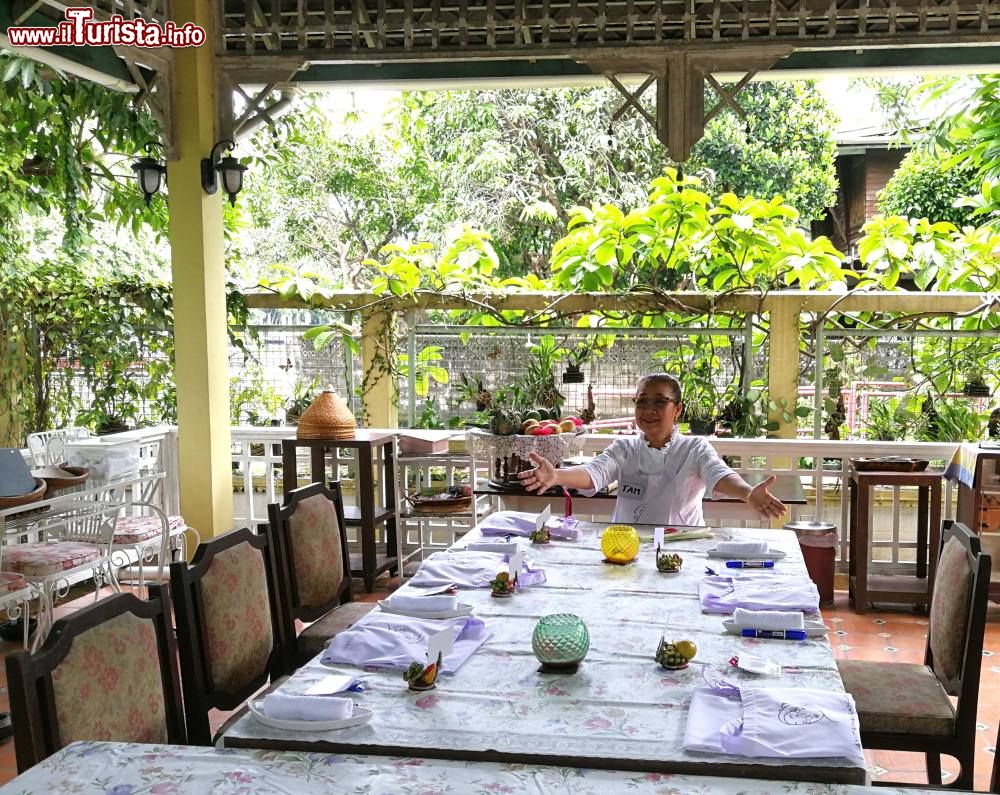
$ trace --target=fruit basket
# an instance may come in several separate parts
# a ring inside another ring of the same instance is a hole
[[[472,502],[471,487],[454,487],[444,490],[422,490],[419,494],[409,495],[405,498],[412,506],[415,513],[461,513],[469,510]]]
[[[928,467],[930,461],[922,459],[916,459],[894,456],[886,456],[877,458],[861,458],[851,459],[852,466],[859,472],[921,472]]]
[[[473,429],[468,432],[467,443],[477,462],[488,463],[491,482],[501,484],[517,483],[517,473],[534,468],[529,456],[530,452],[536,454],[558,467],[564,458],[579,454],[583,449],[584,432],[581,426],[572,432],[544,435],[515,434],[509,435],[499,435]]]

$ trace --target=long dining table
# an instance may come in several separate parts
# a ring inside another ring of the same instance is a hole
[[[129,744],[106,742],[75,742],[0,787],[0,795],[48,795],[53,792],[80,795],[138,795],[142,793],[221,795],[248,793],[255,795],[464,795],[494,795],[505,793],[531,793],[535,795],[603,795],[626,792],[636,795],[760,795],[886,795],[931,795],[927,789],[785,782],[513,764],[355,755],[262,751],[237,751],[204,747]]]
[[[673,575],[656,571],[651,526],[636,525],[643,540],[637,560],[625,566],[605,563],[600,548],[601,524],[581,522],[579,540],[527,546],[528,557],[547,574],[545,583],[524,588],[508,599],[492,599],[488,589],[460,591],[460,601],[474,606],[475,615],[485,621],[491,636],[453,676],[440,676],[435,691],[410,692],[398,671],[366,671],[366,690],[356,701],[375,712],[366,725],[328,732],[275,730],[246,713],[230,725],[221,739],[225,747],[368,754],[507,763],[564,765],[656,774],[706,775],[863,785],[868,780],[860,747],[854,756],[792,759],[752,758],[685,751],[683,744],[689,703],[694,688],[706,685],[706,675],[718,671],[735,683],[840,691],[844,690],[827,637],[795,641],[764,640],[725,634],[721,615],[701,612],[697,586],[709,563],[725,571],[723,561],[708,560],[706,552],[720,540],[764,540],[787,554],[775,569],[804,579],[807,575],[795,535],[789,531],[749,528],[714,528],[714,537],[674,541],[666,546],[684,557],[683,570]],[[591,640],[589,653],[577,673],[541,674],[531,648],[532,631],[540,616],[571,612],[586,621]],[[686,670],[664,670],[653,659],[661,635],[668,640],[692,639],[698,646],[697,656]],[[284,693],[302,693],[332,672],[317,656],[276,687]],[[771,658],[783,665],[780,677],[761,680],[728,665],[730,658],[741,653]],[[483,537],[479,526],[455,543],[456,548]],[[753,576],[773,576],[767,569]],[[341,673],[353,670],[338,664]]]

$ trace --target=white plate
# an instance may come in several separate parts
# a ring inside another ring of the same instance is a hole
[[[719,552],[714,548],[707,551],[707,556],[711,558],[730,560],[779,560],[786,557],[786,553],[779,550],[771,551],[764,553],[745,554],[741,555],[725,554]]]
[[[820,621],[806,619],[804,622],[807,637],[818,637],[825,636],[830,629]],[[742,628],[736,626],[734,619],[723,619],[723,625],[727,633],[740,636]]]
[[[383,612],[410,617],[426,619],[444,619],[468,616],[472,614],[473,609],[472,605],[460,603],[456,610],[446,611],[416,611],[402,610],[391,607],[386,600],[379,600],[378,605]]]
[[[358,726],[368,722],[374,714],[372,710],[355,705],[352,717],[339,720],[320,721],[304,720],[287,720],[272,718],[261,712],[258,706],[261,700],[248,702],[248,708],[255,719],[270,727],[290,731],[327,731]]]

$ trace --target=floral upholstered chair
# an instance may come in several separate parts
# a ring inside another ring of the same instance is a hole
[[[144,601],[131,594],[116,594],[57,621],[43,646],[37,652],[16,652],[7,658],[7,675],[16,740],[15,747],[19,772],[28,768],[72,742],[82,740],[183,744],[186,740],[168,590],[160,585],[151,586],[151,599]]]
[[[269,526],[275,541],[279,578],[281,582],[281,620],[288,643],[289,664],[293,669],[319,653],[334,635],[350,626],[370,611],[375,605],[353,602],[349,559],[340,484],[334,480],[328,488],[319,482],[287,493],[284,506],[268,505]],[[313,623],[297,636],[296,620]]]
[[[854,697],[859,715],[862,745],[867,749],[925,752],[929,784],[941,785],[941,754],[957,758],[962,769],[951,785],[962,790],[973,788],[977,704],[991,558],[981,553],[978,538],[964,525],[946,520],[933,588],[924,665],[914,664],[837,660],[845,689]],[[950,697],[958,698],[955,706]]]
[[[234,710],[270,680],[286,672],[282,628],[279,623],[273,543],[268,529],[258,535],[246,528],[201,543],[190,566],[184,562],[171,563],[170,576],[175,608],[179,653],[189,741],[193,744],[208,745],[212,743],[209,715],[210,709]]]

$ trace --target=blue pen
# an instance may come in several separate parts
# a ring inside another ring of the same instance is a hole
[[[798,640],[807,640],[807,634],[805,630],[792,629],[786,630],[768,630],[748,628],[744,628],[740,631],[742,637],[773,639]]]
[[[754,560],[738,561],[726,561],[726,568],[773,568],[775,562],[772,560]]]

